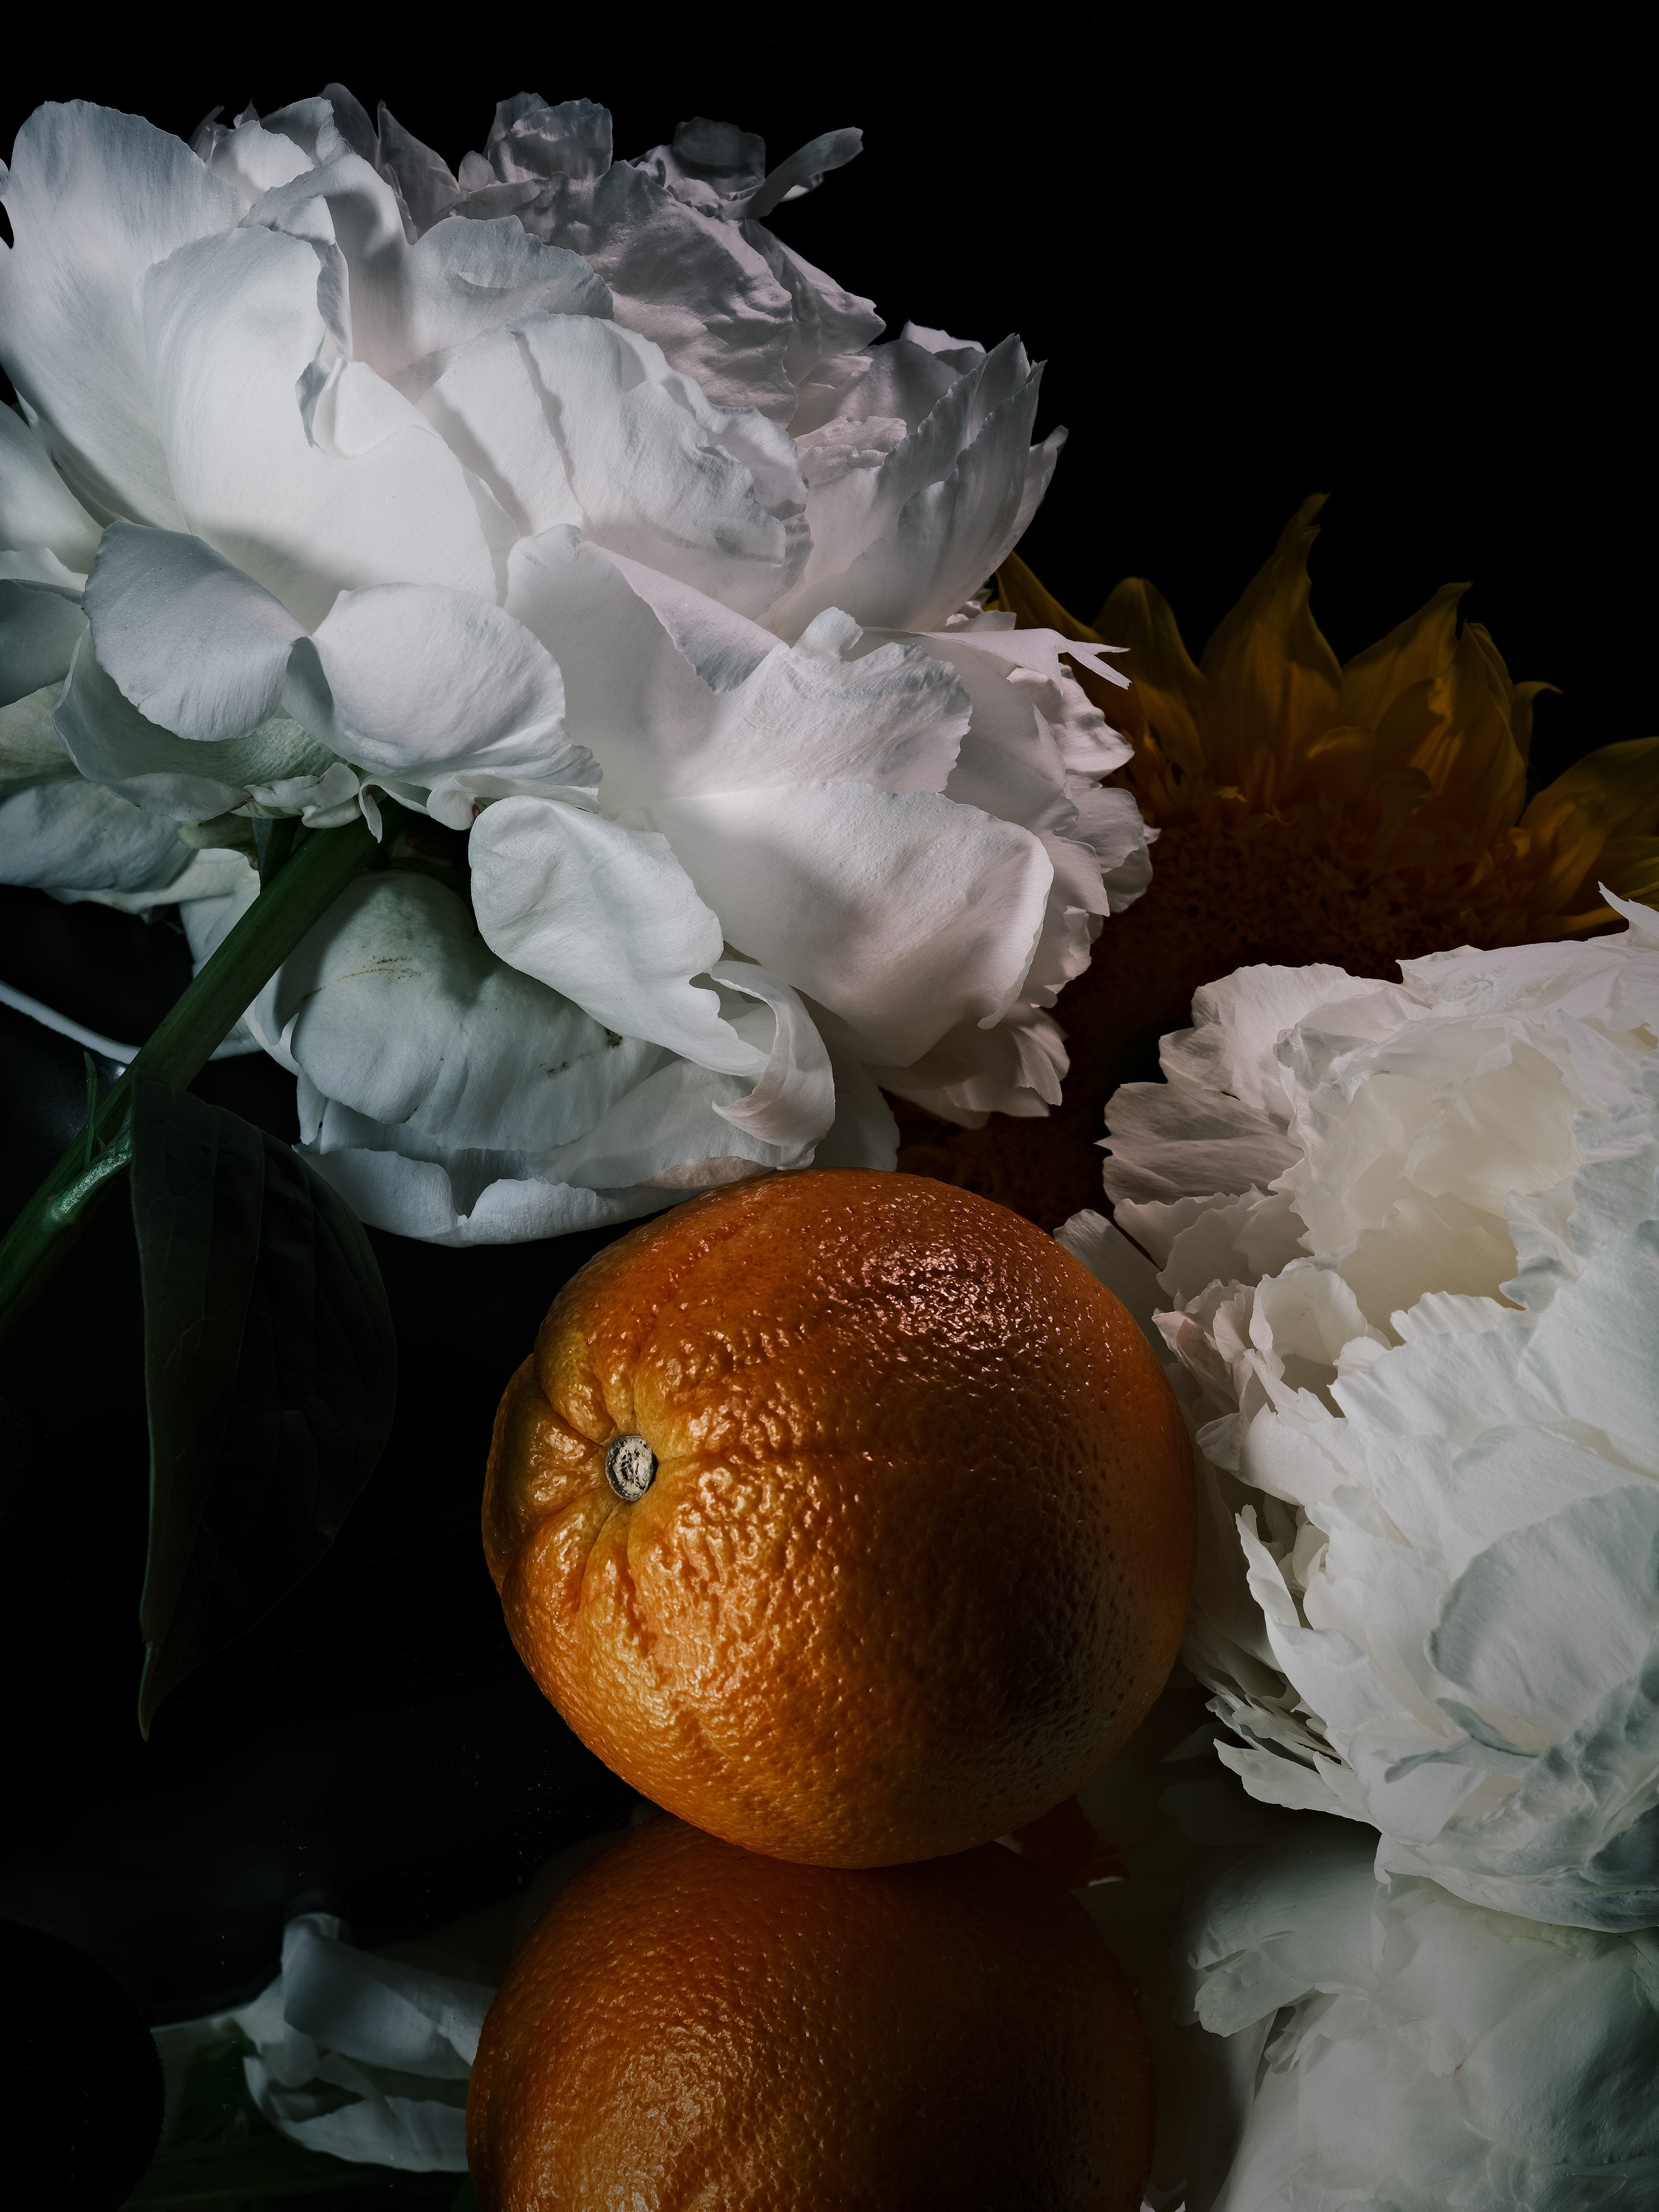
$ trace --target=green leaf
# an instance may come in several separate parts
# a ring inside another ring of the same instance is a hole
[[[390,1431],[396,1395],[396,1339],[372,1246],[350,1209],[287,1145],[187,1093],[141,1078],[133,1089],[131,1194],[141,1269],[151,1461],[149,1555],[139,1619],[148,1649],[138,1705],[144,1733],[162,1698],[194,1668],[269,1611],[325,1551],[374,1468]]]

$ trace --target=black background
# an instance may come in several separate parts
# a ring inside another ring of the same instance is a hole
[[[778,234],[901,326],[907,317],[989,343],[1013,329],[1048,366],[1038,433],[1065,422],[1072,441],[1023,551],[1085,620],[1122,574],[1149,575],[1173,602],[1194,653],[1308,492],[1332,494],[1315,563],[1315,610],[1340,655],[1356,653],[1451,580],[1473,580],[1465,611],[1489,625],[1516,678],[1547,678],[1534,758],[1541,781],[1589,748],[1655,731],[1651,478],[1640,374],[1648,264],[1636,230],[1635,67],[1554,21],[1548,39],[1462,37],[1407,16],[1282,15],[1218,30],[1216,10],[1164,14],[1155,27],[1095,16],[936,12],[919,28],[866,11],[774,18],[617,10],[604,39],[553,13],[271,20],[267,37],[64,35],[48,58],[9,56],[0,90],[0,147],[39,99],[85,96],[187,134],[210,108],[271,110],[339,78],[456,161],[485,138],[495,100],[521,89],[608,101],[621,155],[642,152],[698,112],[763,132],[775,161],[826,128],[862,125],[864,156],[773,218]],[[133,1733],[143,1452],[131,1238],[117,1200],[0,1362],[9,1467],[10,1618],[14,1867],[38,1886],[0,1905],[105,1956],[155,2015],[258,1986],[286,1908],[325,1895],[356,1913],[363,1941],[386,1940],[498,1893],[565,1833],[617,1818],[626,1796],[562,1734],[511,1656],[475,1544],[477,1486],[494,1398],[586,1242],[452,1255],[377,1237],[403,1346],[404,1399],[393,1447],[325,1574],[165,1708],[148,1752]],[[157,1015],[185,977],[182,942],[100,909],[0,895],[0,974],[106,1032],[126,1033],[147,992]],[[80,1054],[17,1018],[0,1022],[7,1216],[80,1121]],[[286,1130],[292,1098],[269,1064],[226,1063],[203,1081],[227,1105]],[[459,1792],[469,1808],[427,1847],[419,1831]]]

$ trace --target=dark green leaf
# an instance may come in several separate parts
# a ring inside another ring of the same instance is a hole
[[[395,1403],[397,1347],[373,1249],[351,1211],[293,1150],[227,1112],[157,1082],[139,1081],[132,1096],[132,1202],[141,1267],[151,1459],[149,1546],[140,1625],[149,1648],[140,1694],[140,1723],[146,1732],[159,1703],[188,1672],[266,1613],[325,1551],[384,1448]]]

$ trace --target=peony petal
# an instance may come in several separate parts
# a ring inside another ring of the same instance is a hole
[[[1578,1285],[1558,1294],[1541,1317],[1522,1364],[1522,1378],[1535,1382],[1566,1416],[1609,1437],[1620,1455],[1652,1475],[1659,1475],[1659,1362],[1656,1319],[1659,1315],[1659,1221],[1650,1217],[1620,1243],[1595,1254],[1586,1264]]]
[[[149,365],[135,296],[146,271],[191,241],[228,232],[240,218],[245,204],[234,188],[211,175],[180,141],[137,118],[80,101],[38,108],[18,133],[6,198],[16,244],[0,258],[0,360],[40,426],[41,435],[76,500],[100,521],[119,514],[165,527],[187,527],[173,489],[150,394]]]
[[[1237,1098],[1187,1085],[1131,1084],[1121,1087],[1108,1103],[1108,1126],[1112,1141],[1103,1170],[1107,1194],[1115,1201],[1172,1201],[1189,1194],[1234,1193],[1266,1187],[1301,1158],[1300,1148]]]
[[[302,238],[313,236],[318,221],[312,203],[327,210],[327,234],[338,246],[349,272],[352,349],[356,357],[390,380],[434,356],[443,356],[523,317],[547,313],[582,316],[609,314],[611,302],[605,283],[578,255],[530,237],[514,218],[472,223],[455,216],[438,222],[412,246],[406,238],[397,197],[389,184],[356,155],[347,151],[259,199],[248,222]]]
[[[52,718],[64,686],[55,682],[0,707],[0,794],[27,783],[77,773],[54,726]]]
[[[783,424],[793,415],[797,398],[783,364],[793,331],[790,295],[738,228],[687,208],[641,169],[623,161],[613,165],[589,187],[555,191],[544,234],[582,255],[611,288],[617,322],[659,345],[673,368],[689,375],[717,407],[753,407],[772,422]]]
[[[610,1226],[654,1212],[665,1203],[664,1193],[650,1189],[613,1194],[526,1175],[502,1174],[460,1202],[449,1170],[442,1162],[419,1160],[366,1145],[318,1145],[306,1147],[307,1161],[337,1191],[362,1221],[371,1225],[436,1245],[457,1248],[520,1243]]]
[[[105,533],[84,599],[99,664],[144,717],[185,738],[211,742],[241,737],[267,720],[279,707],[291,646],[304,632],[280,602],[198,538],[117,521]]]
[[[515,547],[509,569],[509,608],[557,659],[568,690],[568,727],[600,761],[606,807],[618,815],[663,795],[782,785],[807,775],[854,778],[887,790],[937,789],[946,777],[967,718],[967,704],[951,672],[912,642],[871,649],[854,623],[832,611],[792,648],[683,586],[556,531]],[[687,665],[695,656],[718,686]]]
[[[98,547],[99,526],[71,494],[51,459],[40,436],[10,406],[0,406],[0,549],[48,548],[71,574],[84,575]]]
[[[1200,989],[1193,1002],[1194,1026],[1163,1041],[1159,1062],[1171,1083],[1179,1079],[1231,1095],[1282,1129],[1285,1123],[1285,1081],[1275,1052],[1279,1038],[1317,1008],[1350,995],[1354,981],[1343,969],[1317,964],[1298,969],[1261,965],[1246,967]]]
[[[556,802],[515,796],[488,807],[473,827],[470,845],[473,905],[483,939],[505,960],[564,994],[615,1031],[652,1040],[719,1072],[755,1078],[764,1073],[768,1058],[722,1020],[717,994],[690,982],[721,958],[721,929],[662,836],[632,830]]]
[[[1546,1741],[1567,1734],[1594,1711],[1606,1689],[1638,1674],[1659,1637],[1659,1486],[1644,1481],[1573,1501],[1547,1520],[1501,1536],[1473,1560],[1448,1591],[1429,1644],[1430,1657],[1446,1679],[1467,1690],[1498,1724],[1518,1718],[1540,1731]]]
[[[875,467],[854,466],[815,490],[807,501],[813,549],[803,580],[775,611],[775,620],[784,635],[794,634],[828,605],[840,605],[868,626],[924,631],[939,629],[1009,550],[1022,499],[1030,430],[1036,410],[1037,379],[1017,340],[1009,338],[951,385],[922,422]]]
[[[544,787],[592,790],[599,779],[589,757],[564,735],[562,683],[556,665],[531,632],[491,601],[456,592],[416,586],[381,586],[342,593],[313,638],[295,647],[287,694],[290,708],[340,756],[408,783],[430,787],[430,810],[456,828],[470,828],[474,810],[469,794]]]
[[[401,424],[360,453],[328,453],[309,440],[298,393],[327,336],[318,303],[318,260],[310,244],[259,228],[244,228],[185,246],[149,273],[141,287],[144,328],[157,413],[179,499],[192,530],[277,598],[307,627],[322,619],[340,588],[392,581],[441,585],[496,597],[495,564],[463,467],[393,392],[386,400]]]
[[[40,888],[64,901],[90,900],[137,913],[188,896],[212,895],[246,870],[240,856],[196,852],[181,843],[171,820],[138,808],[100,785],[75,776],[52,778],[0,798],[0,882]]]
[[[859,783],[801,783],[754,791],[710,792],[658,801],[649,810],[705,900],[719,912],[728,940],[838,1014],[872,1042],[880,1058],[902,1065],[915,1059],[958,1020],[990,1026],[1007,1013],[1024,980],[1040,931],[1052,870],[1040,842],[1024,831],[929,793],[888,793]]]
[[[757,1000],[770,1010],[774,1022],[764,1073],[748,1096],[714,1108],[723,1119],[769,1144],[800,1152],[825,1134],[836,1114],[836,1086],[828,1049],[796,993],[752,963],[730,958],[719,962],[708,971],[714,981]],[[741,1035],[750,1024],[740,1016],[732,1023]]]
[[[566,1000],[496,958],[477,937],[463,900],[413,871],[392,869],[356,881],[283,966],[270,1014],[288,1053],[320,1093],[376,1121],[413,1127],[449,1146],[536,1152],[568,1143],[595,1126],[620,1097],[662,1060],[659,1047],[614,1036]]]
[[[87,622],[75,599],[50,585],[9,579],[0,581],[0,706],[8,706],[61,680],[65,676]]]
[[[742,1080],[675,1059],[630,1092],[590,1135],[537,1164],[564,1179],[607,1191],[630,1186],[681,1194],[720,1187],[776,1169],[805,1164],[812,1147],[777,1144],[733,1121],[732,1110],[743,1103]]]
[[[716,597],[743,613],[762,613],[786,586],[804,549],[798,519],[805,495],[789,441],[762,420],[713,408],[696,386],[671,369],[659,349],[614,324],[578,315],[532,316],[458,355],[421,400],[422,410],[465,464],[487,483],[526,536],[574,522],[592,539]]]
[[[1146,1255],[1115,1225],[1098,1212],[1085,1211],[1072,1216],[1054,1235],[1055,1241],[1079,1260],[1125,1306],[1161,1358],[1164,1346],[1153,1322],[1153,1313],[1161,1302],[1156,1271]]]
[[[54,718],[58,733],[81,773],[151,811],[184,821],[206,820],[243,805],[252,783],[266,784],[283,778],[321,775],[332,764],[330,752],[297,723],[281,714],[244,737],[214,744],[184,739],[149,721],[131,705],[94,657],[88,637],[82,637]]]
[[[292,139],[265,128],[254,115],[230,127],[218,126],[209,131],[206,140],[195,147],[209,170],[232,186],[251,204],[266,193],[313,171],[312,160]]]

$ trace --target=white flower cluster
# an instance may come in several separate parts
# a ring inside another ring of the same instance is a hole
[[[638,161],[612,160],[610,115],[587,101],[509,100],[460,172],[337,88],[275,114],[205,125],[189,147],[137,118],[79,103],[40,109],[20,134],[4,194],[17,242],[0,257],[0,350],[22,410],[0,410],[0,879],[133,907],[179,900],[199,961],[255,895],[249,823],[284,814],[325,829],[393,797],[456,834],[459,869],[375,872],[342,900],[249,1011],[251,1034],[298,1074],[304,1140],[366,1219],[441,1242],[506,1241],[620,1219],[768,1165],[892,1162],[894,1131],[878,1084],[959,1120],[1047,1110],[1066,1064],[1051,1006],[1103,922],[1149,880],[1146,835],[1129,796],[1100,784],[1128,755],[1059,657],[1101,653],[983,611],[972,596],[1018,538],[1043,492],[1063,434],[1030,447],[1038,375],[1013,337],[990,350],[914,325],[883,345],[877,316],[764,229],[761,218],[858,151],[857,132],[833,132],[769,173],[758,138],[700,120]]]
[[[1614,900],[1629,928],[1591,941],[1445,953],[1402,964],[1403,985],[1354,980],[1338,969],[1244,969],[1197,994],[1194,1027],[1164,1041],[1164,1083],[1126,1086],[1108,1107],[1115,1219],[1159,1267],[1157,1326],[1176,1358],[1198,1426],[1202,1492],[1199,1581],[1184,1655],[1241,1743],[1218,1748],[1260,1800],[1339,1814],[1380,1829],[1378,1873],[1429,1877],[1472,1902],[1567,1926],[1628,1931],[1659,1920],[1659,913]]]

